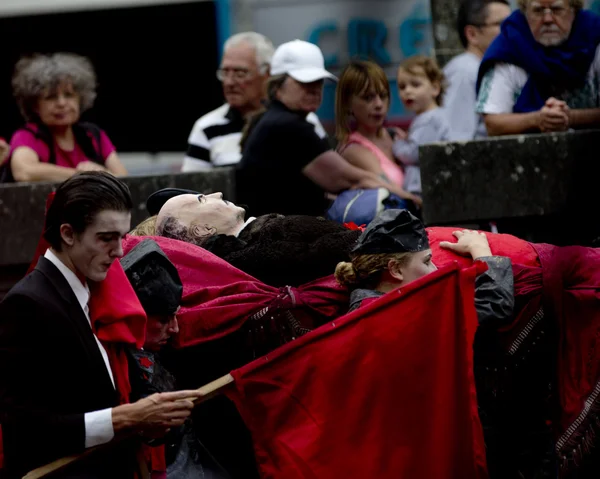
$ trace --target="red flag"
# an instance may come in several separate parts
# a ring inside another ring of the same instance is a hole
[[[462,270],[454,263],[319,329],[232,373],[236,381],[228,392],[252,433],[258,463],[263,478],[275,479],[386,478],[470,479],[486,477],[484,441],[477,413],[475,389],[472,374],[472,345],[477,322],[474,306],[474,280],[478,266]]]

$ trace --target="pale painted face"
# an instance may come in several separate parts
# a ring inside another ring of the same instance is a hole
[[[277,92],[277,98],[290,109],[296,111],[300,111],[308,113],[316,111],[320,106],[322,101],[324,81],[320,80],[309,83],[302,83],[288,76],[283,84]]]
[[[219,192],[207,195],[186,194],[177,196],[167,201],[160,211],[157,224],[161,224],[165,218],[174,217],[182,225],[192,232],[192,236],[201,238],[216,234],[237,235],[245,223],[245,209],[223,199],[223,194]]]
[[[57,86],[56,90],[48,90],[43,93],[38,102],[36,111],[42,123],[51,128],[69,127],[78,121],[80,116],[80,96],[75,91],[70,82],[63,82]]]
[[[428,78],[422,68],[419,67],[414,69],[415,73],[409,72],[400,67],[397,76],[397,84],[400,97],[407,110],[420,114],[437,106],[436,99],[440,93],[440,85],[432,83]]]
[[[533,0],[528,3],[526,13],[527,20],[533,36],[537,42],[545,46],[558,46],[568,39],[573,23],[575,16],[575,12],[570,6],[567,0]]]
[[[261,102],[265,96],[268,73],[264,65],[257,65],[255,48],[245,43],[241,43],[227,49],[224,53],[220,68],[220,73],[224,96],[228,104],[244,113],[252,111],[260,107]]]
[[[78,276],[97,282],[105,279],[109,268],[115,260],[123,256],[122,240],[130,229],[131,214],[128,212],[105,210],[98,213],[91,224],[80,234],[75,233],[70,225],[66,224],[61,225],[61,236],[64,243],[62,248],[69,258]]]
[[[148,316],[146,328],[146,336],[144,345],[144,349],[156,352],[158,351],[168,343],[172,336],[179,332],[178,322],[176,314],[165,316],[152,315]]]
[[[390,99],[386,91],[376,92],[375,89],[369,86],[366,90],[352,96],[350,108],[355,119],[358,125],[363,125],[368,128],[373,129],[377,129],[382,127],[385,121],[387,115]]]

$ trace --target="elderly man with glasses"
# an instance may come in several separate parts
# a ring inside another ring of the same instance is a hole
[[[188,140],[188,148],[182,166],[182,172],[203,171],[216,167],[233,166],[241,160],[240,142],[244,126],[248,117],[263,108],[263,103],[266,99],[266,83],[270,75],[270,65],[274,50],[272,42],[264,35],[254,32],[244,32],[233,35],[225,42],[221,64],[215,75],[222,84],[225,104],[199,118],[194,125]],[[323,129],[317,116],[313,114],[308,115],[307,120],[314,125],[316,132]]]
[[[503,135],[533,132],[552,132],[596,126],[600,123],[600,96],[599,92],[600,70],[600,17],[583,8],[583,0],[519,0],[519,8],[503,23],[501,33],[487,50],[480,67],[477,84],[478,92],[477,112],[483,114],[489,135]]]
[[[239,142],[246,117],[259,109],[265,96],[266,82],[269,77],[269,65],[275,49],[270,40],[261,34],[253,32],[244,32],[232,36],[225,42],[221,64],[216,75],[221,82],[226,103],[217,109],[206,114],[196,121],[188,139],[188,147],[182,168],[183,172],[208,170],[215,167],[236,165],[241,158]]]

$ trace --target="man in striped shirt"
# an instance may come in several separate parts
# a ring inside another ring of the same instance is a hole
[[[254,32],[243,32],[230,37],[224,45],[224,52],[220,67],[217,71],[217,77],[222,83],[226,103],[217,109],[206,114],[196,121],[188,140],[188,149],[181,168],[183,172],[207,170],[216,167],[236,165],[241,159],[240,142],[243,127],[248,116],[261,108],[266,92],[266,83],[269,77],[269,67],[274,50],[271,41],[264,36]]]

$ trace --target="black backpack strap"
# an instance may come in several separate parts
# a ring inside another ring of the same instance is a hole
[[[87,122],[83,122],[73,125],[73,132],[77,143],[81,148],[87,158],[101,165],[104,165],[104,156],[102,151],[101,130],[97,125]]]

